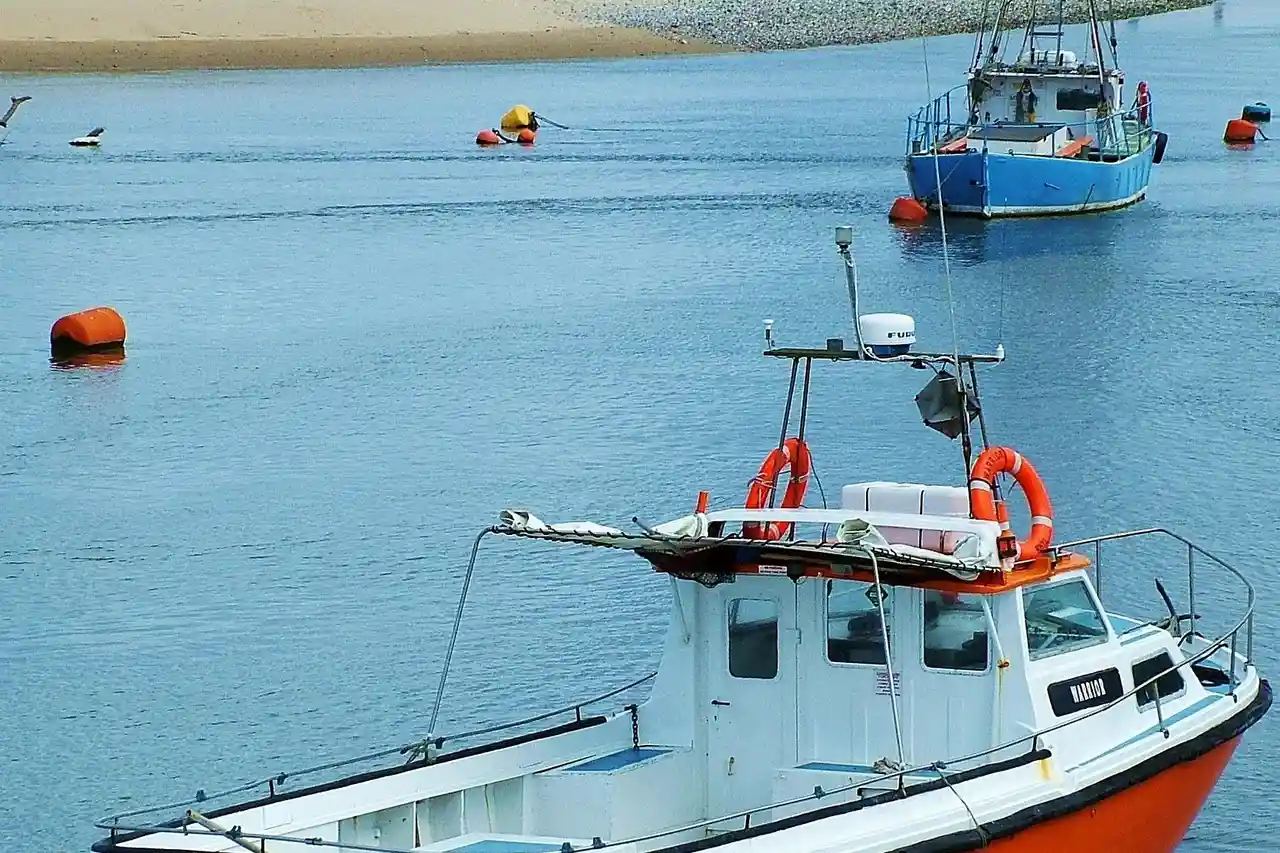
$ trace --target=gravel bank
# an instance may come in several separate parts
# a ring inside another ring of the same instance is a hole
[[[576,0],[570,4],[577,18],[641,29],[669,37],[684,37],[747,50],[789,49],[886,41],[920,36],[976,32],[981,22],[984,5],[995,7],[991,0],[892,0]],[[1097,4],[1105,15],[1112,9],[1118,18],[1129,18],[1207,5],[1212,0],[1102,0]],[[1067,0],[1067,9],[1071,22],[1087,20],[1087,3],[1082,0]],[[1029,3],[1019,4],[1025,14]]]

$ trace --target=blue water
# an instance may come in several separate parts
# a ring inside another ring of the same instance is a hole
[[[0,395],[5,424],[0,503],[0,843],[15,849],[84,851],[100,815],[407,741],[424,734],[462,571],[475,533],[510,505],[552,520],[658,521],[688,511],[703,488],[719,503],[736,502],[777,435],[787,368],[758,356],[766,316],[783,344],[821,343],[850,329],[831,228],[854,224],[864,295],[873,309],[913,312],[923,344],[946,348],[952,339],[938,230],[897,231],[884,220],[891,198],[906,191],[901,164],[905,116],[926,98],[920,42],[778,54],[360,71],[7,78],[5,92],[32,94],[0,151]],[[1025,451],[1050,485],[1062,538],[1158,523],[1177,527],[1251,572],[1261,589],[1256,656],[1272,675],[1279,650],[1272,565],[1280,410],[1270,358],[1280,336],[1280,283],[1274,273],[1280,192],[1280,142],[1228,151],[1220,132],[1245,102],[1278,101],[1280,12],[1264,0],[1228,0],[1219,6],[1118,25],[1128,81],[1148,80],[1171,146],[1146,202],[1116,215],[1049,221],[950,224],[956,326],[965,348],[1007,347],[1011,360],[983,377],[993,438]],[[656,664],[668,589],[644,564],[620,557],[500,543],[484,548],[439,729],[514,717],[627,682]],[[877,478],[961,482],[958,448],[917,423],[918,371],[818,370],[808,433],[827,495],[844,482]],[[1189,851],[1271,849],[1265,834],[1280,812],[1267,793],[1279,780],[1272,715],[1250,733],[1183,848]],[[114,304],[129,322],[128,358],[113,368],[59,370],[47,363],[47,329],[60,314]],[[576,129],[543,131],[535,148],[476,149],[471,138],[518,101]],[[971,39],[929,41],[933,92],[959,82]],[[1109,573],[1106,592],[1159,613],[1148,578]],[[1200,607],[1221,625],[1237,603],[1224,580],[1203,578]],[[107,127],[100,151],[65,144],[98,123]],[[1163,576],[1183,596],[1174,564]]]

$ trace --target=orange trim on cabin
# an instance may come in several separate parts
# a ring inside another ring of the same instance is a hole
[[[1120,851],[1127,853],[1171,853],[1178,848],[1238,745],[1240,735],[1193,759],[1171,767],[1148,779],[1096,803],[1065,815],[1036,824],[1012,835],[992,841],[987,849],[993,853],[1079,853],[1083,850]]]
[[[1093,136],[1084,136],[1069,143],[1057,151],[1054,156],[1068,158],[1076,156],[1093,143]]]
[[[994,571],[981,574],[978,579],[970,582],[942,578],[911,583],[895,583],[890,585],[907,586],[949,592],[993,595],[1046,580],[1061,572],[1087,568],[1091,565],[1090,559],[1078,554],[1065,554],[1056,562],[1043,555],[1002,576]],[[874,580],[872,572],[868,570],[832,566],[828,564],[806,564],[800,576],[811,578],[854,580],[871,584]],[[738,564],[734,574],[786,577],[789,568],[781,563],[769,564]],[[655,571],[668,572],[667,568],[655,567]]]

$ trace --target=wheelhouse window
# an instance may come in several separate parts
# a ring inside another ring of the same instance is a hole
[[[1133,663],[1132,672],[1135,687],[1162,673],[1156,681],[1137,691],[1136,696],[1139,710],[1153,705],[1158,697],[1162,700],[1178,695],[1185,689],[1185,683],[1180,670],[1166,671],[1172,668],[1173,662],[1168,652],[1161,652],[1155,656]]]
[[[1083,580],[1076,580],[1035,588],[1023,588],[1024,617],[1030,658],[1034,660],[1107,642],[1106,624]]]
[[[927,668],[974,672],[986,671],[989,664],[989,641],[987,620],[980,596],[923,590],[923,662]]]
[[[827,585],[827,639],[828,658],[832,663],[885,665],[884,642],[875,588],[870,584],[854,581],[842,581],[830,580]],[[885,620],[891,626],[891,596],[883,585],[880,590],[885,592]]]
[[[778,675],[778,604],[772,600],[752,599],[734,599],[729,602],[728,617],[728,658],[730,674],[736,678],[773,679]]]

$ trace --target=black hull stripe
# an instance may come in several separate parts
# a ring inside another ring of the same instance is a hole
[[[1011,836],[1036,824],[1077,812],[1140,784],[1177,765],[1198,759],[1244,732],[1259,720],[1272,705],[1272,691],[1267,680],[1261,679],[1258,693],[1251,703],[1229,719],[1192,739],[1152,757],[1120,773],[1066,796],[1028,808],[1009,816],[983,825],[983,832],[969,830],[896,849],[893,853],[963,853],[983,848],[991,840]]]

